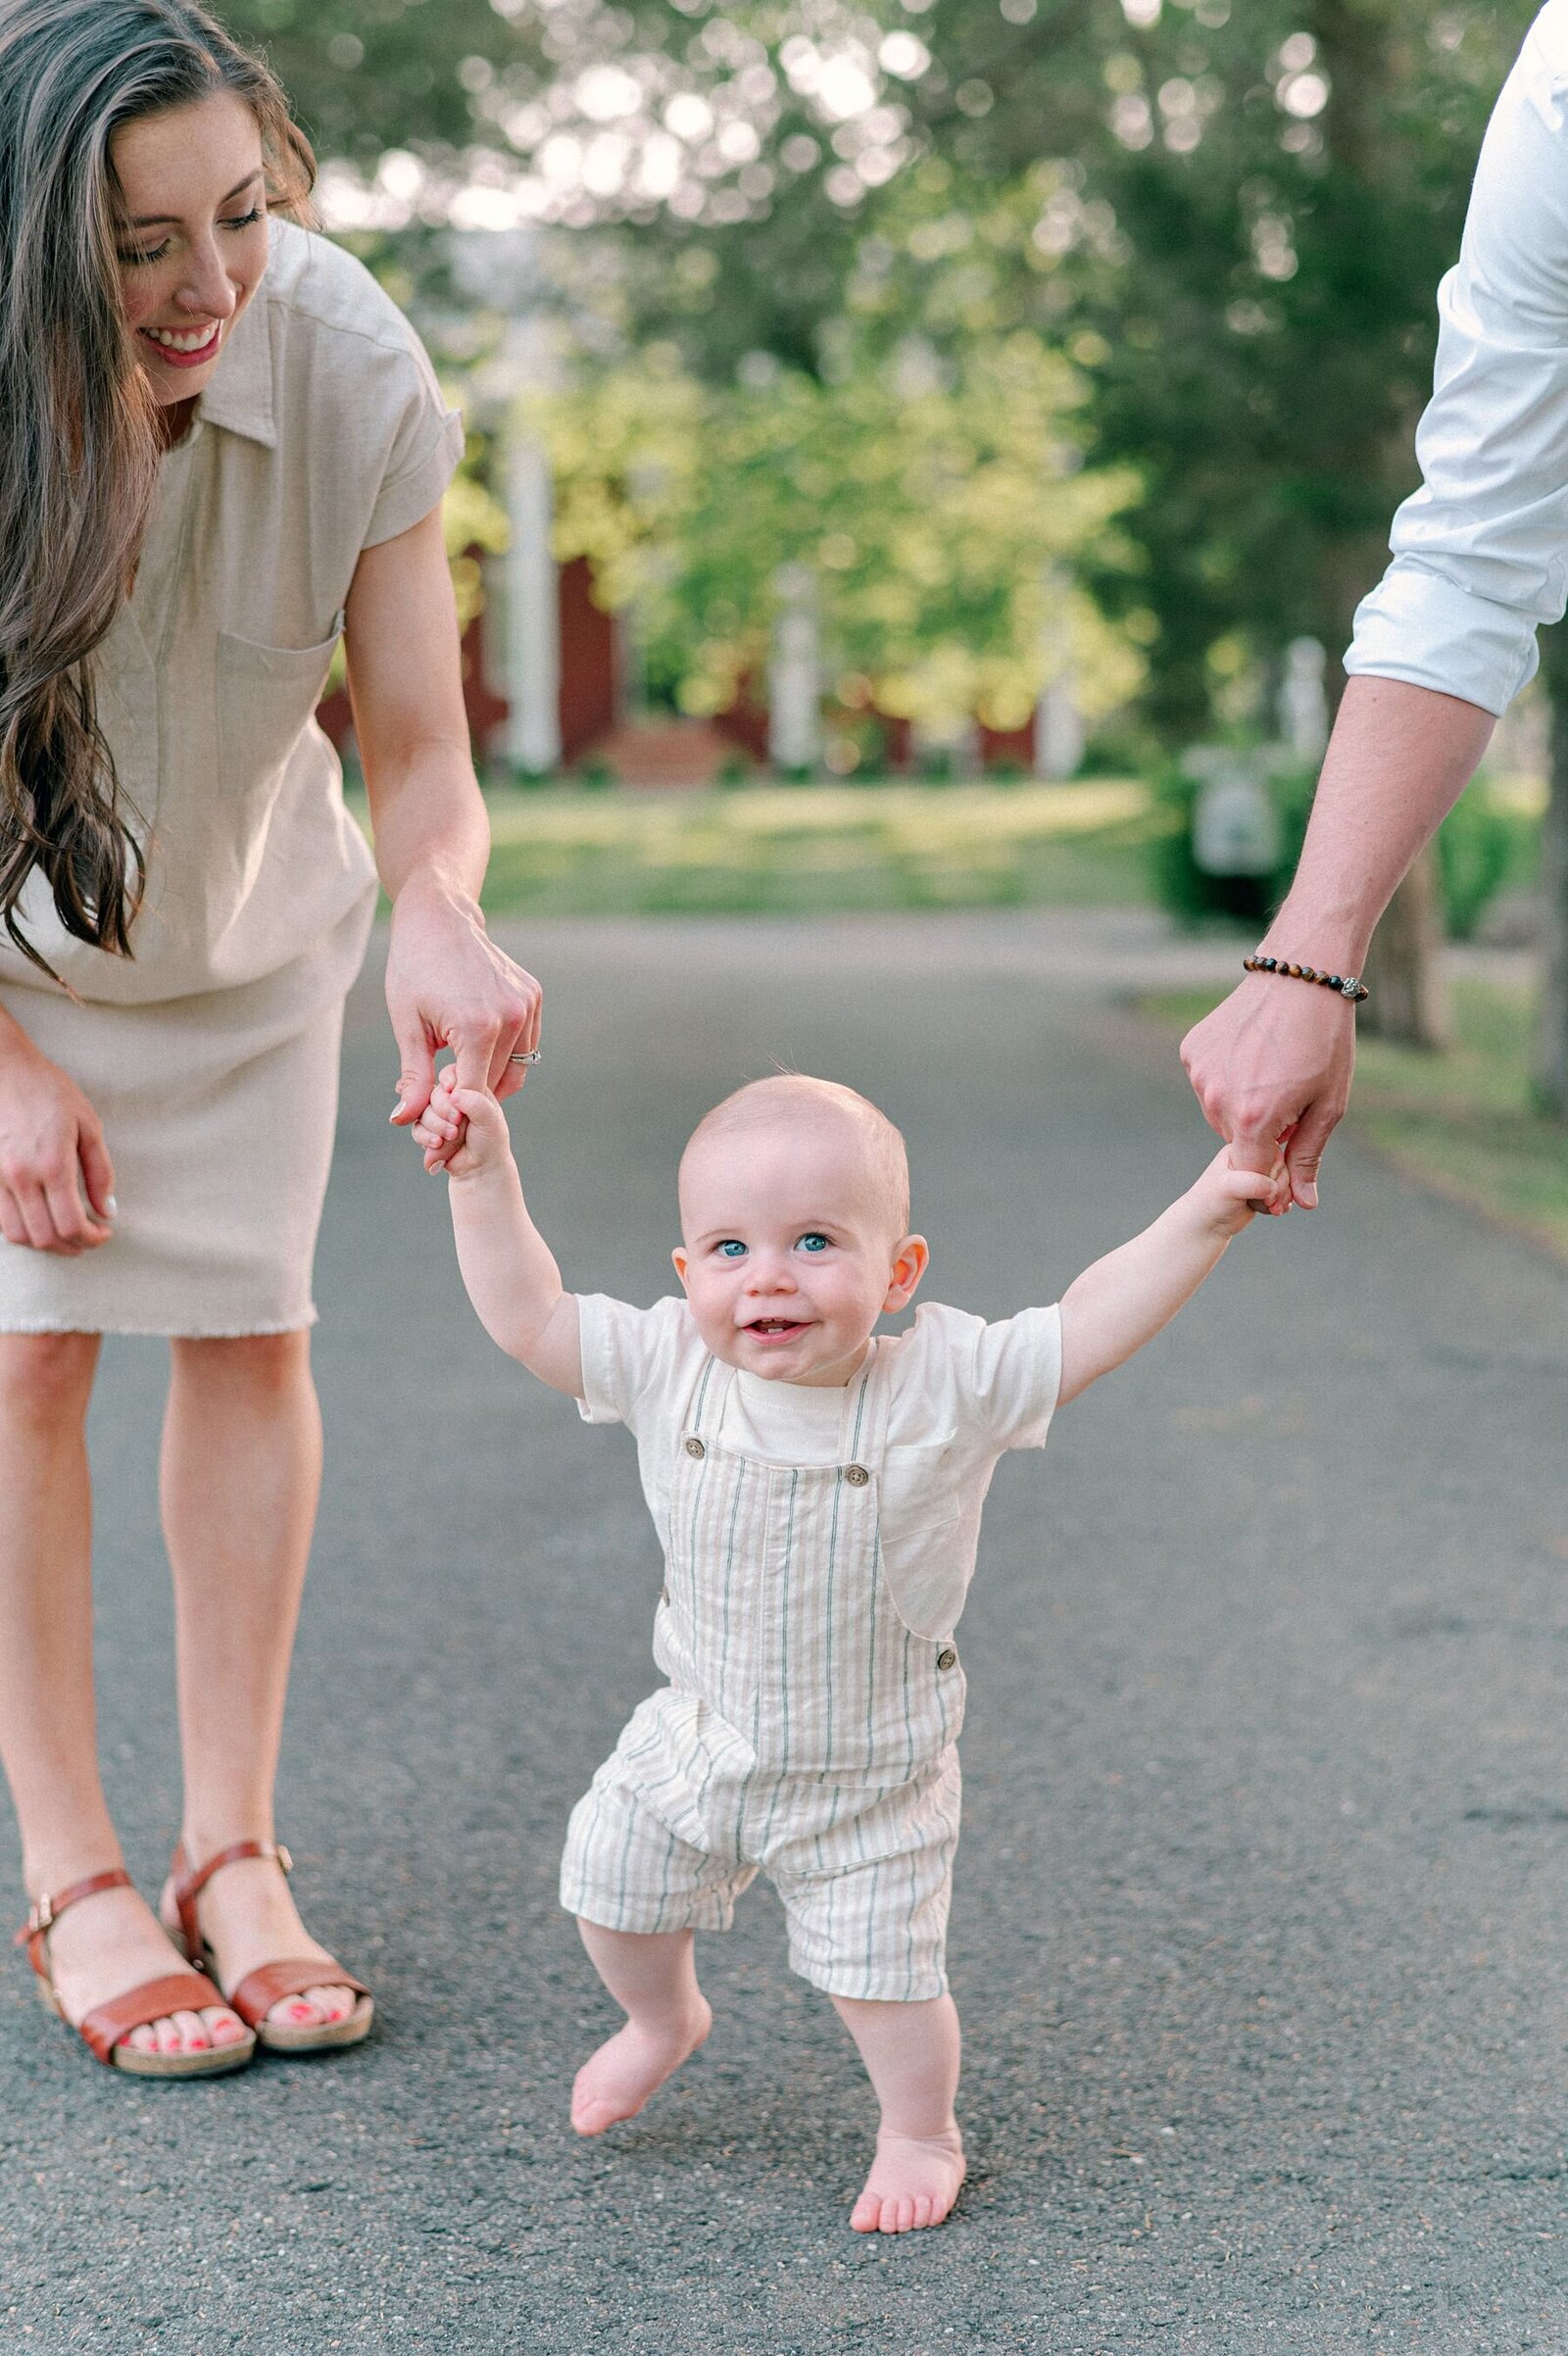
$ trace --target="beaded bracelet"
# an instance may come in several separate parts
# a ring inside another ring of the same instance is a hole
[[[1244,969],[1250,972],[1269,972],[1325,986],[1354,1003],[1364,1002],[1370,994],[1366,985],[1356,976],[1344,977],[1323,972],[1314,968],[1255,953],[1243,959]]]

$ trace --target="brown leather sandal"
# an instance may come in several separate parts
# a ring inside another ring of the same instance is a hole
[[[93,2008],[74,2027],[99,2063],[143,2078],[184,2079],[232,2072],[251,2062],[256,2048],[255,2035],[220,2047],[170,2054],[139,2050],[123,2042],[133,2030],[179,2011],[197,2011],[227,2004],[209,1977],[187,1968],[142,1984]],[[53,1925],[70,1906],[101,1891],[133,1885],[127,1871],[118,1868],[81,1879],[57,1894],[45,1893],[30,1908],[27,1924],[17,1935],[15,1944],[25,1947],[36,1976],[39,1999],[61,2019],[66,2020],[49,1969],[48,1935]]]
[[[363,1984],[331,1958],[327,1963],[299,1959],[282,1959],[256,1967],[217,2001],[225,2002],[254,2032],[258,2040],[270,2050],[299,2056],[357,2044],[368,2036],[373,2019],[373,1999]],[[285,1846],[270,1841],[250,1840],[229,1844],[197,1869],[191,1869],[181,1843],[175,1847],[171,1868],[180,1929],[170,1934],[195,1963],[199,1963],[217,1980],[216,1959],[201,1931],[196,1900],[213,1875],[228,1864],[253,1857],[276,1861],[285,1876],[292,1872],[292,1860]],[[343,2021],[294,2028],[270,2021],[266,2016],[276,2003],[312,1988],[342,1985],[355,1991],[358,2000]]]

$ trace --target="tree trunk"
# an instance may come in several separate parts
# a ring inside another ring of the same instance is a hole
[[[1535,1093],[1543,1111],[1568,1124],[1568,624],[1543,634],[1543,674],[1550,702],[1549,798],[1543,830],[1542,861],[1544,909],[1542,975],[1534,1073]]]
[[[1360,1025],[1368,1034],[1434,1053],[1447,1047],[1451,1036],[1447,996],[1440,964],[1443,930],[1436,851],[1429,845],[1398,887],[1374,935],[1363,974],[1371,994],[1360,1016]]]

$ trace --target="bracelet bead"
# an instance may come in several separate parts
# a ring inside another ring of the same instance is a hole
[[[1331,974],[1308,965],[1256,953],[1243,959],[1244,971],[1276,973],[1287,978],[1296,978],[1328,988],[1352,1003],[1361,1003],[1370,996],[1367,987],[1358,977]]]

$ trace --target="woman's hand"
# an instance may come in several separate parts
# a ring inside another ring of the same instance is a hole
[[[97,1115],[74,1080],[33,1047],[17,1026],[7,1025],[9,1035],[0,1045],[0,1232],[10,1244],[74,1257],[111,1240],[115,1209],[113,1169]]]
[[[502,1099],[519,1086],[524,1069],[508,1058],[538,1047],[542,997],[539,984],[490,941],[477,906],[416,880],[406,885],[395,904],[386,983],[388,1007],[401,1057],[398,1102],[390,1120],[405,1127],[419,1121],[431,1100],[437,1050],[449,1047],[457,1056],[455,1085]]]

